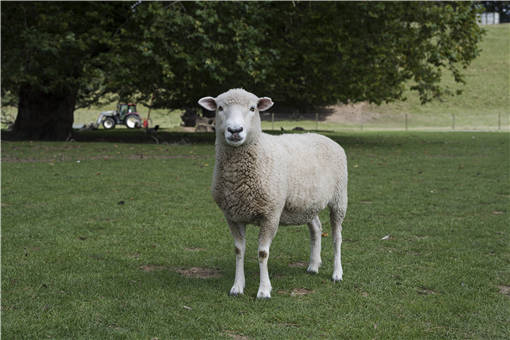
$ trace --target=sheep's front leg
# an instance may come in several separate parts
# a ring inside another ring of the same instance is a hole
[[[230,291],[230,295],[235,296],[239,295],[244,293],[245,282],[244,267],[245,243],[245,225],[231,222],[229,222],[229,226],[234,240],[236,259],[235,281]]]
[[[260,228],[258,254],[260,274],[260,282],[258,291],[257,298],[264,298],[268,299],[272,296],[270,294],[272,289],[269,277],[268,268],[269,249],[278,227],[278,222],[274,223],[267,222],[262,224]]]

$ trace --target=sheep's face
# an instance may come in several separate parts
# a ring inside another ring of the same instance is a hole
[[[259,98],[253,94],[241,89],[234,89],[226,92],[215,98],[211,97],[207,97],[201,98],[198,102],[201,106],[208,110],[216,112],[216,134],[229,145],[237,147],[250,142],[261,132],[261,126],[259,112],[269,109],[273,104],[272,100],[267,97]]]

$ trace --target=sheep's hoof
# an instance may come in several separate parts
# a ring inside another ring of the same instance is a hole
[[[315,268],[311,266],[309,266],[306,271],[308,271],[306,272],[313,275],[318,274],[319,271],[318,268]]]
[[[342,276],[337,275],[333,275],[332,280],[333,282],[338,283],[342,281]]]
[[[241,289],[237,289],[236,287],[232,287],[232,288],[229,293],[229,296],[235,297],[243,295],[243,290]]]
[[[265,291],[259,290],[257,294],[257,299],[270,299],[271,297],[270,295],[270,291]]]

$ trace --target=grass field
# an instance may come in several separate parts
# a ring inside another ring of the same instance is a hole
[[[192,144],[195,134],[187,138],[188,143],[144,144],[106,142],[43,143],[2,141],[2,336],[6,339],[200,339],[348,338],[367,339],[508,339],[510,335],[510,234],[509,227],[510,179],[510,139],[507,133],[344,132],[328,135],[343,145],[349,158],[349,206],[343,232],[344,281],[340,284],[331,283],[332,259],[331,235],[323,238],[323,266],[317,276],[304,273],[310,252],[307,227],[281,227],[272,245],[269,265],[274,297],[267,302],[254,299],[258,288],[257,228],[247,229],[246,295],[235,299],[227,295],[233,282],[235,259],[232,240],[224,219],[209,193],[215,152],[209,135],[197,135],[202,143]],[[326,212],[321,215],[325,233],[330,233]]]

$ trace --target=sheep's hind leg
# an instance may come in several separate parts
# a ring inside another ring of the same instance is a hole
[[[234,283],[230,291],[230,296],[235,296],[240,295],[244,293],[245,283],[244,266],[245,244],[245,225],[229,222],[231,233],[234,239],[236,259],[236,263],[235,278]]]
[[[306,272],[317,274],[321,265],[321,246],[322,228],[320,220],[318,216],[315,216],[313,220],[309,224],[308,222],[308,226],[310,233],[310,246],[311,250],[310,257],[310,262]]]
[[[268,265],[269,249],[278,227],[278,222],[275,223],[263,223],[260,228],[258,253],[260,274],[260,280],[257,298],[262,299],[268,299],[272,297],[270,295],[272,288],[269,277],[268,269]]]
[[[342,224],[345,214],[345,212],[339,209],[331,209],[330,214],[333,241],[334,251],[334,260],[332,280],[335,282],[338,282],[342,280],[343,272],[341,261],[341,253],[342,235],[341,236],[342,229]]]

